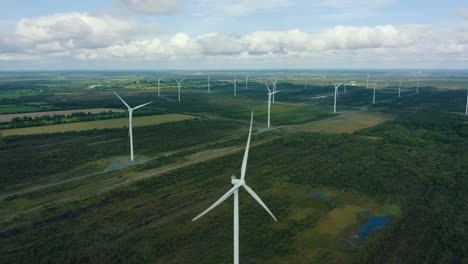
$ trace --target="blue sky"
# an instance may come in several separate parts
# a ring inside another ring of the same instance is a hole
[[[455,0],[451,1],[351,0],[319,0],[313,1],[291,0],[113,0],[65,0],[61,1],[5,0],[0,11],[0,70],[27,69],[139,69],[252,68],[455,68],[465,68],[468,61],[468,1]]]

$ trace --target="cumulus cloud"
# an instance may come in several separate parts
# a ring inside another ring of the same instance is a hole
[[[225,0],[194,0],[195,10],[195,14],[202,16],[244,16],[254,12],[263,10],[283,8],[293,6],[293,1],[291,0]]]
[[[460,17],[466,20],[468,20],[468,9],[466,8],[459,8],[455,10],[455,14]]]
[[[7,35],[0,38],[0,50],[24,50],[28,49],[32,50],[36,49],[43,52],[52,51],[59,51],[67,49],[86,48],[94,48],[107,47],[116,43],[121,42],[129,41],[139,36],[152,33],[156,33],[160,31],[158,26],[142,24],[132,20],[118,18],[105,15],[100,16],[83,13],[61,13],[53,15],[36,18],[22,19],[17,23],[15,33]]]
[[[21,61],[76,60],[86,63],[90,61],[109,62],[120,62],[122,66],[130,62],[151,62],[158,61],[167,65],[178,62],[182,65],[202,63],[219,63],[225,68],[235,64],[239,66],[248,61],[258,63],[281,61],[281,65],[294,65],[294,61],[316,61],[342,63],[353,61],[353,66],[375,58],[397,63],[408,58],[421,58],[430,57],[449,58],[455,60],[468,57],[468,40],[465,36],[468,28],[463,28],[444,39],[435,38],[431,25],[385,25],[369,27],[335,26],[316,33],[312,33],[297,29],[282,31],[255,31],[244,35],[228,34],[216,32],[198,35],[192,35],[181,32],[166,38],[156,37],[154,28],[148,28],[131,20],[104,16],[93,16],[86,14],[72,13],[34,19],[27,19],[19,21],[15,33],[0,38],[0,61]]]
[[[177,0],[116,0],[123,4],[131,11],[136,13],[140,13],[150,15],[162,15],[176,13],[182,9],[181,3]]]

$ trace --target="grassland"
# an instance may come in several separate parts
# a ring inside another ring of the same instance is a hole
[[[393,117],[389,115],[385,115],[380,113],[360,112],[352,112],[337,116],[333,118],[308,123],[299,125],[299,129],[305,131],[311,132],[334,133],[352,133],[359,130],[366,128],[375,126],[389,120],[393,119]]]
[[[0,135],[4,137],[15,135],[28,135],[52,133],[60,133],[74,131],[81,131],[97,129],[104,129],[121,128],[128,125],[128,118],[117,118],[119,119],[104,120],[98,121],[82,122],[67,124],[45,126],[13,129],[1,130]],[[166,115],[147,116],[134,118],[134,127],[147,126],[180,121],[193,119],[197,117],[193,116],[180,114],[164,114]]]

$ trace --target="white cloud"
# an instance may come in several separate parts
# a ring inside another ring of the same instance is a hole
[[[151,25],[142,24],[132,20],[118,18],[105,15],[97,16],[84,13],[61,13],[53,15],[30,19],[23,19],[18,22],[14,33],[4,36],[0,41],[0,45],[5,49],[15,47],[18,49],[37,49],[47,53],[48,50],[55,51],[70,48],[95,48],[106,47],[113,44],[124,41],[129,41],[139,36],[160,31],[159,27]]]
[[[468,9],[466,8],[459,8],[455,10],[455,14],[460,17],[466,20],[468,20]]]
[[[117,0],[126,6],[132,12],[145,14],[152,15],[162,15],[175,13],[181,10],[183,5],[177,0]]]
[[[258,11],[272,9],[276,9],[288,7],[293,6],[293,0],[194,0],[195,10],[194,14],[201,16],[245,16],[251,13]]]

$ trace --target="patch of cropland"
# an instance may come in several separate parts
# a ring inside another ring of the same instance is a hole
[[[327,135],[314,133],[274,134],[275,138],[251,149],[247,175],[247,182],[262,198],[279,220],[276,224],[246,192],[240,192],[240,219],[241,261],[248,263],[417,263],[421,260],[436,263],[458,263],[467,258],[467,227],[468,182],[464,170],[468,165],[468,155],[464,150],[468,145],[468,131],[465,118],[458,115],[413,113],[352,134]],[[133,183],[111,191],[40,208],[33,212],[24,213],[18,222],[6,215],[0,225],[0,253],[5,262],[25,263],[72,262],[197,263],[230,263],[232,259],[232,203],[224,203],[194,224],[190,220],[212,203],[231,187],[230,176],[239,173],[242,156],[240,152],[198,163]],[[15,203],[27,202],[27,197],[20,196],[0,201],[3,209]],[[385,219],[386,223],[371,229],[376,219]],[[122,177],[134,173],[130,168]],[[220,121],[188,121],[196,123]]]
[[[17,135],[28,135],[52,133],[60,133],[76,131],[80,131],[102,129],[108,129],[121,128],[127,126],[128,128],[128,118],[118,118],[114,119],[72,123],[66,124],[43,126],[11,129],[3,130],[0,133],[3,137]],[[137,117],[133,119],[133,123],[134,127],[156,125],[166,123],[188,120],[197,118],[194,116],[179,114],[162,114],[164,115],[149,116]]]

